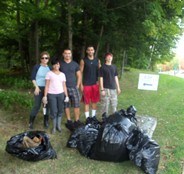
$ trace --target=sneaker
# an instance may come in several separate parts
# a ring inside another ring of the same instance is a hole
[[[89,117],[87,118],[86,119],[86,126],[88,124],[92,124],[92,119],[93,118]]]
[[[96,117],[97,116],[94,116],[91,118],[93,123],[96,124],[100,124],[100,123]]]
[[[67,123],[65,123],[66,128],[70,130],[70,131],[74,131],[74,124],[72,120],[67,120]]]
[[[78,120],[74,122],[74,127],[75,129],[80,127],[84,125],[80,120]]]
[[[106,122],[107,121],[107,117],[108,117],[106,112],[105,111],[102,115],[102,124]]]

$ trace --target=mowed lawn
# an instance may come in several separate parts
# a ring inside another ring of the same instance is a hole
[[[133,104],[137,110],[137,115],[152,116],[157,118],[157,126],[152,138],[160,144],[161,152],[160,162],[157,174],[178,174],[182,173],[184,162],[184,118],[184,79],[177,77],[166,75],[159,75],[159,82],[158,91],[137,90],[139,73],[149,73],[138,70],[131,70],[124,73],[121,80],[121,88],[122,92],[119,99],[118,109],[124,109]],[[67,118],[63,118],[62,125],[63,130],[62,134],[57,133],[54,135],[50,134],[50,128],[46,130],[50,138],[51,143],[57,154],[58,158],[54,160],[48,160],[36,162],[28,162],[17,158],[5,152],[6,143],[10,138],[12,136],[27,130],[28,126],[28,120],[29,112],[18,110],[15,112],[4,110],[1,105],[0,116],[0,174],[57,174],[136,174],[142,174],[143,172],[131,162],[129,161],[119,163],[98,161],[88,159],[80,154],[76,149],[71,149],[66,147],[66,144],[69,137],[70,133],[65,127],[64,124]],[[36,120],[35,129],[42,130],[42,114],[40,112]],[[82,121],[85,121],[83,111],[81,117]],[[100,114],[97,118],[101,119]]]

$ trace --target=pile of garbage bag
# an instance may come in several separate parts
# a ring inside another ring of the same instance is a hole
[[[103,114],[101,124],[99,121],[99,126],[95,126],[91,123],[81,127],[72,132],[69,138],[67,143],[67,147],[73,148],[77,148],[81,154],[91,159],[97,160],[119,162],[129,160],[133,161],[134,164],[142,169],[145,173],[150,174],[156,174],[158,168],[160,157],[160,148],[158,144],[153,140],[149,137],[143,133],[137,125],[136,110],[134,106],[129,106],[126,111],[122,109],[109,116]]]
[[[37,161],[42,160],[58,158],[57,157],[55,150],[52,147],[47,134],[43,131],[29,131],[27,132],[21,133],[10,138],[11,139],[7,141],[6,149],[5,150],[9,153],[21,159],[29,161]]]

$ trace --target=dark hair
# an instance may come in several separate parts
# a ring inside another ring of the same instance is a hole
[[[57,58],[52,58],[51,63],[51,65],[54,65],[58,63],[60,64],[60,60]]]
[[[70,50],[72,52],[70,48],[66,48],[62,51],[64,52],[66,50]]]
[[[112,56],[113,58],[113,54],[109,52],[105,54],[105,58],[108,56]]]
[[[86,48],[86,50],[91,47],[93,47],[95,51],[95,47],[92,45],[88,45]]]

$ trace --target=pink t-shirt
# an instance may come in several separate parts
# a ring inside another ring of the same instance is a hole
[[[60,72],[60,74],[58,74],[58,75],[51,71],[49,71],[46,75],[45,79],[48,80],[50,80],[48,91],[49,94],[59,94],[64,92],[63,86],[63,82],[66,82],[66,78],[64,74],[65,73]]]

